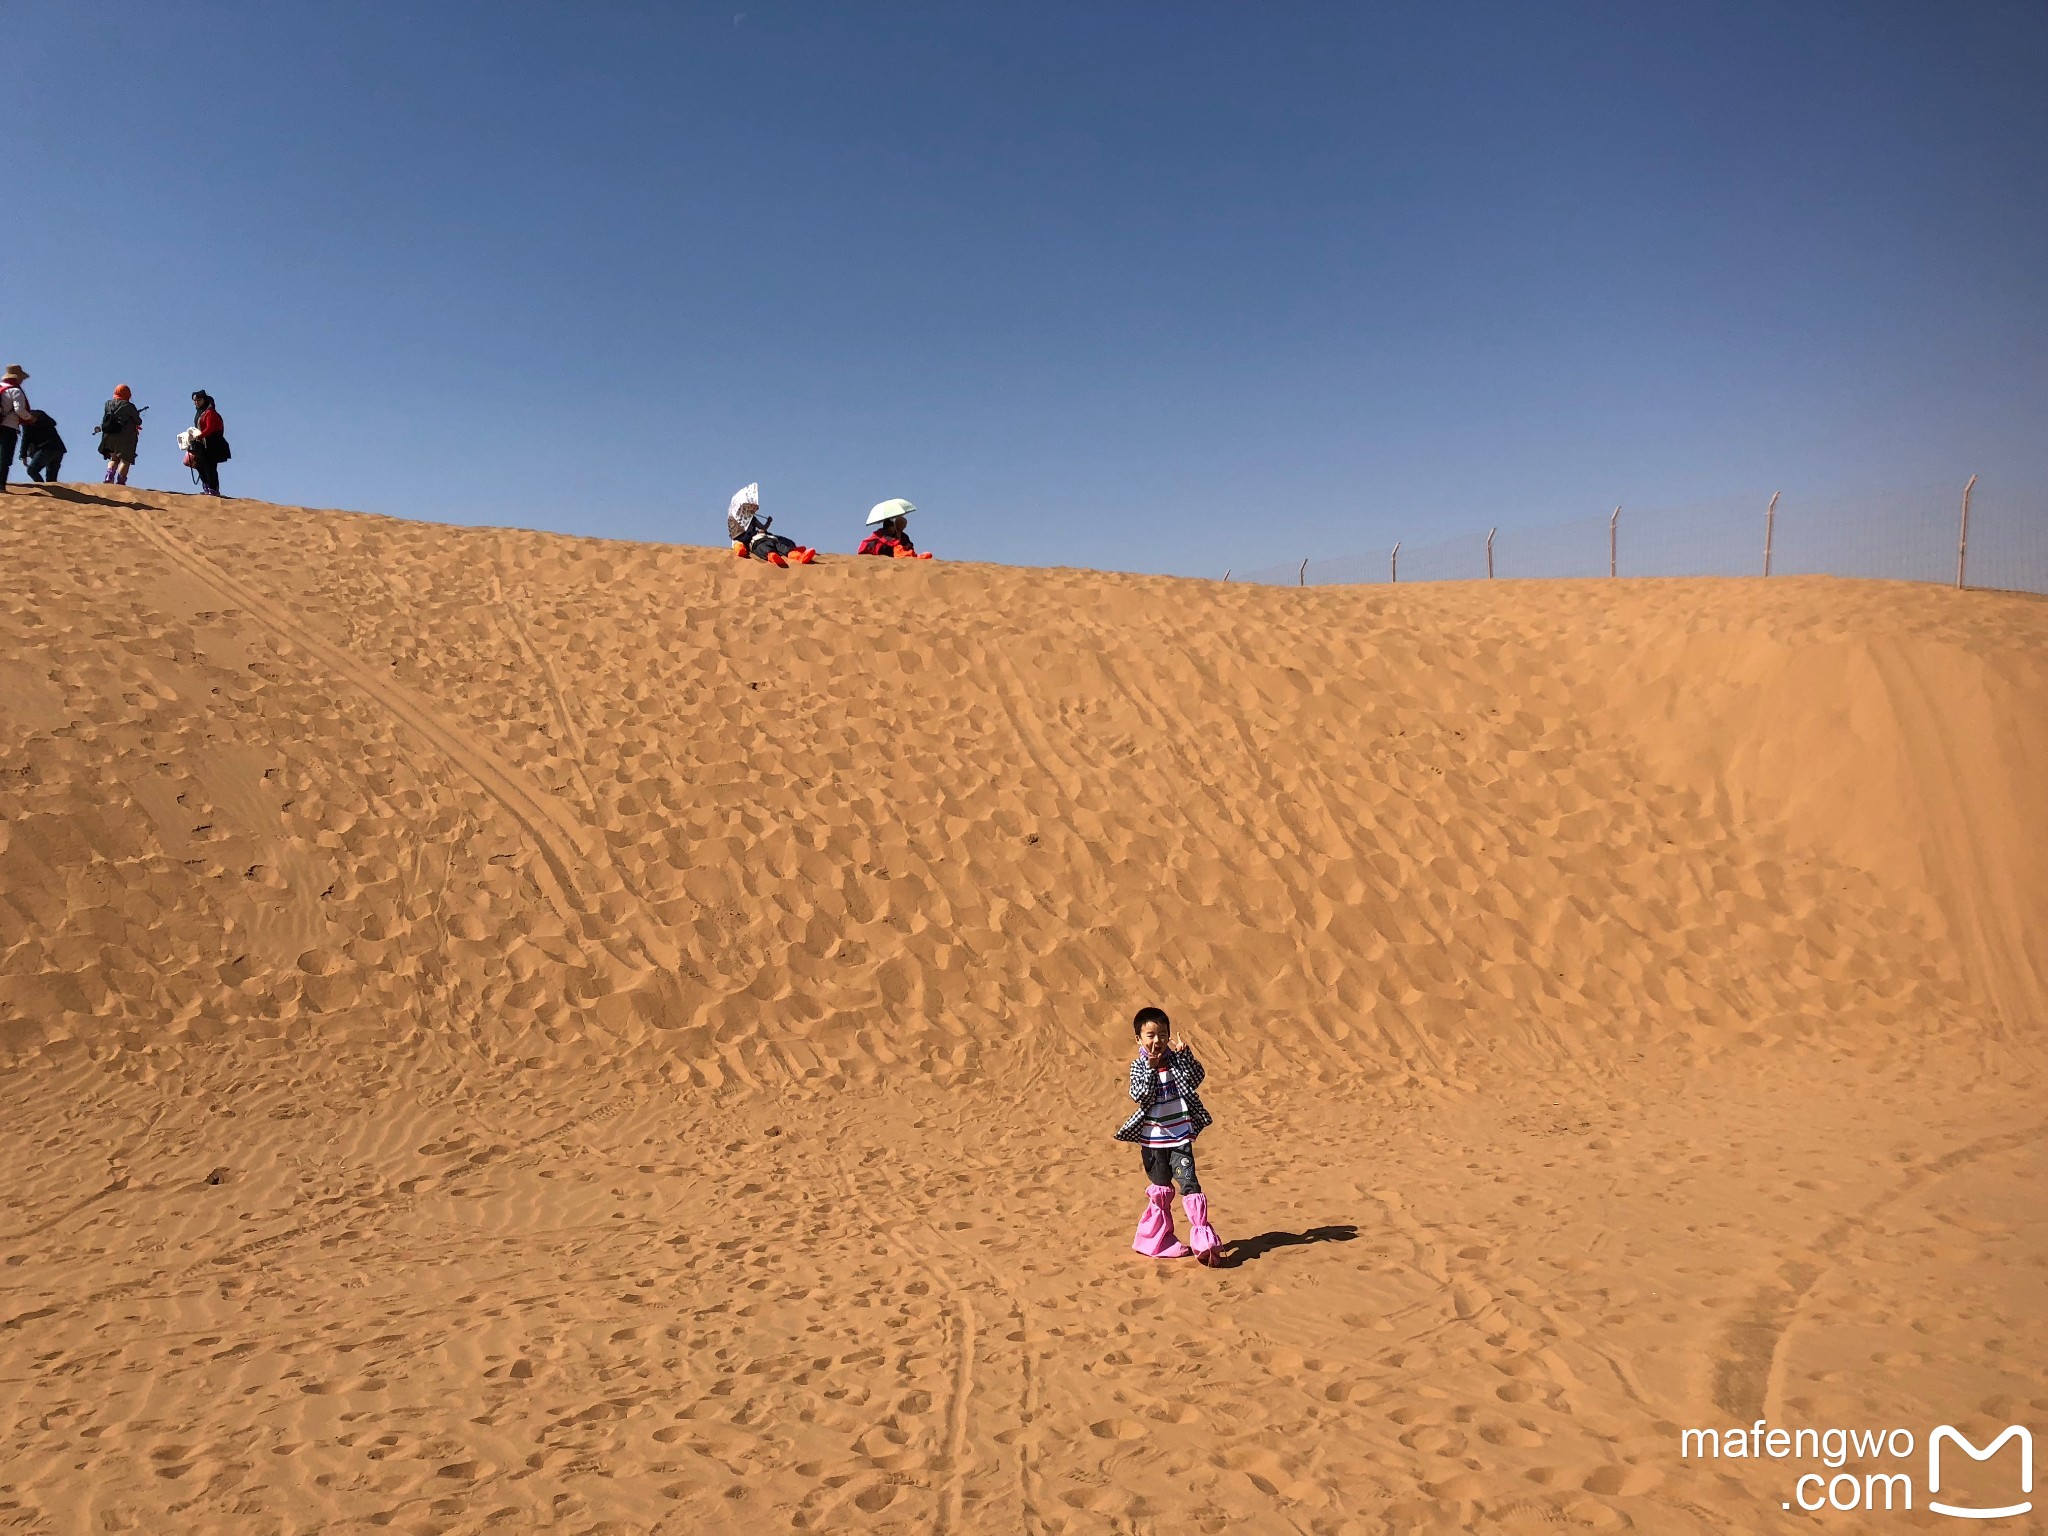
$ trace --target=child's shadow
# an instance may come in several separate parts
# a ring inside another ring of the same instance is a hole
[[[1355,1224],[1342,1223],[1317,1226],[1300,1232],[1270,1231],[1250,1238],[1234,1239],[1222,1245],[1221,1263],[1216,1267],[1233,1268],[1246,1262],[1260,1258],[1280,1248],[1327,1242],[1348,1242],[1360,1236]]]

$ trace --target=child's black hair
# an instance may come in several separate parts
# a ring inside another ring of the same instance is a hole
[[[1134,1036],[1140,1034],[1148,1023],[1157,1023],[1171,1029],[1170,1019],[1164,1010],[1155,1006],[1147,1006],[1138,1011],[1133,1021]]]

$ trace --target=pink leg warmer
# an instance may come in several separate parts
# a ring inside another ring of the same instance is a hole
[[[1171,1212],[1172,1186],[1148,1185],[1147,1190],[1147,1207],[1138,1224],[1133,1244],[1134,1251],[1146,1256],[1163,1259],[1185,1257],[1191,1251],[1178,1241],[1174,1229]]]
[[[1220,1262],[1220,1240],[1209,1219],[1207,1196],[1199,1194],[1183,1195],[1183,1208],[1190,1225],[1189,1241],[1198,1260],[1207,1266]]]

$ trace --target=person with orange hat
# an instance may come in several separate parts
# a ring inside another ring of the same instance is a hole
[[[132,392],[126,383],[115,386],[113,397],[104,404],[102,421],[95,430],[100,439],[98,450],[106,461],[103,483],[124,485],[137,457],[142,410],[132,403]]]
[[[29,424],[33,418],[34,411],[20,385],[30,376],[18,363],[8,367],[0,378],[0,491],[5,489],[14,459],[20,428]]]

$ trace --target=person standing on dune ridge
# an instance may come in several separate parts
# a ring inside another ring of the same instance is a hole
[[[188,463],[198,475],[204,495],[221,497],[218,466],[232,457],[231,450],[224,434],[224,422],[211,395],[199,389],[191,395],[195,411],[193,433],[186,451]]]
[[[1139,1010],[1132,1023],[1140,1052],[1129,1068],[1129,1095],[1139,1108],[1115,1133],[1118,1140],[1139,1144],[1147,1180],[1147,1208],[1138,1223],[1133,1250],[1151,1258],[1180,1258],[1192,1252],[1205,1266],[1221,1263],[1221,1243],[1210,1221],[1206,1196],[1201,1192],[1192,1151],[1194,1139],[1213,1122],[1197,1092],[1207,1073],[1186,1040],[1177,1033],[1163,1009],[1148,1006]],[[1177,1241],[1171,1213],[1174,1181],[1180,1185],[1192,1248]]]
[[[19,364],[8,367],[0,378],[0,490],[5,490],[13,462],[20,428],[28,424],[33,415],[33,410],[21,386],[29,376]]]
[[[115,385],[112,397],[104,404],[102,420],[96,431],[100,439],[98,450],[106,462],[103,483],[125,485],[138,453],[141,412],[132,402],[130,386],[124,383]]]

